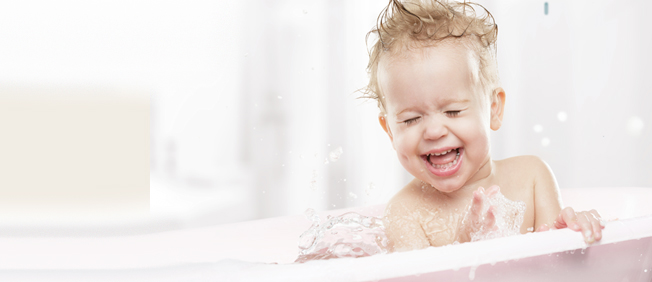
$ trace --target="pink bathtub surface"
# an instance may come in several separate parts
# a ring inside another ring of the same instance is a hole
[[[314,261],[303,264],[291,264],[298,254],[297,242],[299,235],[312,224],[302,215],[266,219],[232,224],[131,235],[98,237],[88,236],[46,237],[0,237],[0,280],[30,277],[64,277],[63,281],[78,281],[97,280],[98,276],[111,280],[134,281],[150,280],[157,281],[185,281],[184,277],[200,273],[209,281],[398,281],[466,280],[475,266],[475,281],[511,281],[534,280],[548,273],[542,281],[554,280],[569,281],[568,277],[582,281],[589,278],[599,281],[649,281],[652,270],[652,215],[649,202],[652,198],[652,188],[584,188],[562,190],[564,203],[579,210],[595,208],[606,218],[621,218],[607,224],[602,242],[586,249],[582,255],[580,249],[586,247],[580,234],[569,230],[559,230],[457,245],[361,258]],[[365,215],[382,215],[383,206],[353,209]],[[338,215],[352,209],[321,212],[322,221],[326,214]],[[564,253],[575,249],[574,254]]]

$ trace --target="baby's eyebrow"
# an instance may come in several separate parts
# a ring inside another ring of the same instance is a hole
[[[415,109],[411,107],[410,108],[406,108],[395,114],[395,116],[399,116],[401,114],[405,112],[412,111],[416,110]]]
[[[468,99],[444,99],[442,102],[445,104],[462,103],[467,103],[471,101]]]

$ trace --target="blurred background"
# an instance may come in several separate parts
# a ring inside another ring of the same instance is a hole
[[[155,215],[198,218],[207,223],[223,223],[303,213],[306,209],[325,210],[385,203],[412,178],[400,167],[389,140],[377,122],[377,104],[357,98],[367,82],[366,66],[368,58],[365,38],[387,0],[363,0],[123,1],[41,1],[0,1],[0,84],[19,87],[123,89],[150,96],[150,212]],[[498,58],[500,76],[508,97],[503,127],[492,135],[492,155],[496,160],[524,154],[537,155],[550,164],[561,188],[643,186],[652,187],[652,111],[652,69],[652,24],[647,20],[652,1],[544,1],[488,0],[479,2],[491,11],[499,25]]]

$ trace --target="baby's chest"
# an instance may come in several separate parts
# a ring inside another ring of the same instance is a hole
[[[435,213],[427,213],[422,216],[420,224],[431,246],[441,246],[451,244],[456,241],[458,236],[457,232],[461,223],[461,215],[453,212],[440,211]]]

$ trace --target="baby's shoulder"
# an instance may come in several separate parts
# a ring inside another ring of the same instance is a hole
[[[392,197],[388,202],[385,211],[386,216],[404,216],[413,212],[420,203],[419,199],[421,198],[417,190],[414,186],[414,183],[409,183]]]
[[[536,168],[542,166],[547,166],[543,160],[537,156],[531,155],[524,155],[520,156],[511,157],[506,159],[495,161],[496,164],[506,168],[515,168],[519,167],[526,168]]]
[[[545,177],[549,175],[551,171],[547,163],[537,156],[527,155],[517,156],[497,161],[495,161],[497,172],[501,175],[507,175],[511,177],[518,176],[522,178],[532,179],[533,180],[541,177]]]

